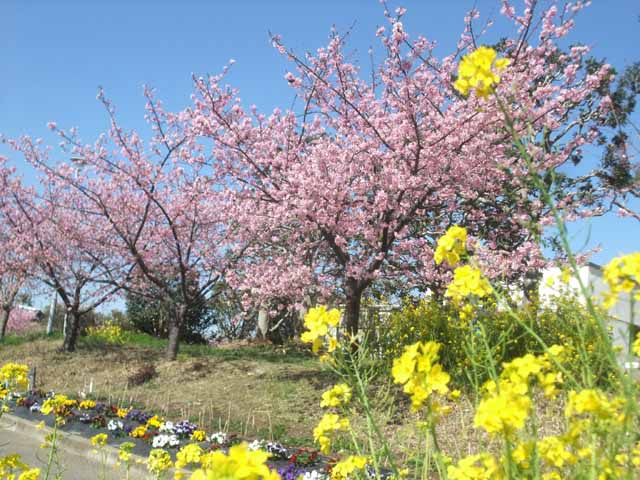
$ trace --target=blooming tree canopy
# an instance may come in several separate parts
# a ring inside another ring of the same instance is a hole
[[[610,67],[602,64],[595,72],[582,68],[589,48],[577,46],[564,53],[558,41],[570,31],[581,2],[559,9],[555,4],[543,12],[534,11],[535,2],[528,2],[522,15],[506,1],[501,12],[514,24],[517,35],[500,43],[501,59],[483,57],[492,85],[471,96],[460,85],[468,80],[457,73],[461,57],[476,50],[479,40],[472,27],[478,12],[470,13],[456,51],[440,60],[434,54],[434,43],[421,36],[412,39],[402,24],[403,8],[386,14],[389,25],[376,31],[384,49],[384,59],[366,72],[349,60],[346,37],[333,32],[328,45],[302,57],[287,49],[276,35],[272,43],[294,66],[285,76],[303,106],[299,111],[276,109],[268,115],[243,107],[236,90],[224,83],[226,74],[195,79],[195,104],[178,117],[189,124],[191,143],[210,141],[209,161],[216,181],[225,186],[226,212],[237,239],[247,246],[243,260],[228,281],[248,292],[254,301],[288,295],[299,301],[305,291],[343,299],[348,330],[357,332],[361,295],[373,284],[383,281],[401,282],[405,290],[417,285],[438,286],[451,272],[433,262],[434,240],[453,224],[462,225],[483,244],[474,243],[490,275],[514,277],[544,264],[539,246],[540,226],[552,222],[548,209],[532,186],[531,175],[549,176],[597,137],[598,119],[608,108],[595,92],[610,82]],[[536,164],[530,165],[515,151],[505,114],[526,141]],[[561,198],[561,206],[569,213],[577,212],[577,204],[568,196]],[[579,116],[579,106],[596,101],[591,118]]]
[[[66,188],[44,176],[39,189],[24,187],[18,179],[13,180],[10,200],[5,202],[3,210],[3,223],[16,243],[15,252],[23,252],[22,256],[31,267],[29,273],[30,277],[55,291],[65,307],[65,316],[68,321],[63,346],[64,351],[74,352],[83,315],[93,310],[106,301],[120,288],[112,281],[123,271],[113,255],[112,244],[108,230],[104,229],[98,218],[92,214],[86,201],[73,190]],[[21,143],[11,142],[13,147],[35,156],[36,146],[26,137]]]
[[[45,175],[39,193],[21,188],[14,197],[15,231],[24,236],[42,275],[58,292],[76,300],[77,281],[93,285],[93,299],[122,288],[141,293],[152,291],[175,312],[169,330],[168,359],[177,357],[179,328],[190,305],[212,299],[225,283],[242,292],[245,302],[261,309],[293,303],[303,308],[317,298],[344,303],[348,331],[357,332],[361,300],[371,288],[430,289],[441,294],[452,277],[451,264],[439,260],[435,242],[452,224],[465,228],[464,246],[479,260],[486,275],[516,281],[545,265],[540,244],[554,218],[544,197],[550,195],[566,218],[600,213],[601,199],[584,195],[581,181],[568,181],[560,169],[580,159],[587,145],[606,143],[606,129],[621,126],[611,120],[620,101],[612,91],[613,71],[609,65],[589,59],[589,47],[564,43],[584,2],[552,3],[543,11],[538,1],[525,0],[522,13],[505,0],[501,11],[515,34],[490,47],[480,45],[491,24],[477,30],[478,11],[469,12],[456,51],[438,59],[433,42],[422,36],[411,37],[403,25],[404,8],[384,12],[388,25],[377,29],[383,56],[366,70],[350,60],[348,36],[333,32],[327,45],[304,56],[286,48],[279,36],[272,36],[273,45],[292,65],[285,79],[296,92],[299,108],[262,114],[256,107],[245,108],[237,90],[225,83],[229,67],[219,75],[196,78],[192,106],[176,113],[169,113],[147,88],[147,119],[153,133],[147,143],[139,133],[125,130],[117,120],[114,106],[100,93],[111,127],[92,144],[82,142],[76,130],[49,126],[60,135],[62,152],[69,159],[53,163],[39,143],[28,138],[9,143]],[[621,165],[620,142],[607,151],[613,165]],[[634,182],[625,177],[616,192],[629,192]],[[76,282],[62,288],[58,276]],[[66,272],[53,278],[54,265]],[[514,144],[514,131],[522,143]]]
[[[9,212],[12,201],[11,193],[19,187],[19,183],[15,177],[15,169],[6,166],[6,158],[0,156],[0,310],[0,340],[5,335],[16,299],[20,291],[30,279],[31,271],[31,257],[25,249],[21,237],[12,230],[5,215]]]
[[[154,132],[150,142],[146,145],[137,132],[125,130],[118,124],[114,106],[100,91],[99,98],[104,105],[111,121],[109,133],[100,136],[92,146],[82,143],[76,130],[65,131],[50,123],[50,128],[59,133],[63,150],[71,160],[55,164],[48,161],[47,152],[37,148],[28,138],[16,146],[28,160],[45,174],[49,185],[55,185],[60,199],[67,195],[79,203],[66,200],[64,205],[71,205],[79,226],[86,222],[87,232],[75,231],[87,242],[79,246],[86,253],[105,252],[96,258],[100,269],[109,275],[105,282],[117,289],[124,289],[144,295],[154,292],[158,300],[169,306],[174,315],[169,320],[168,358],[173,360],[177,356],[180,329],[188,310],[197,302],[205,301],[217,292],[216,287],[238,251],[225,244],[226,226],[222,222],[217,194],[208,177],[201,173],[203,166],[184,139],[184,126],[171,115],[165,113],[160,102],[155,101],[151,90],[146,90],[148,120]]]

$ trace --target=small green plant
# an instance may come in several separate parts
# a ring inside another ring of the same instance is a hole
[[[130,472],[132,464],[132,452],[135,445],[133,442],[125,442],[120,445],[118,455],[118,460],[117,465],[121,467],[123,466],[125,471],[125,480],[130,480]]]

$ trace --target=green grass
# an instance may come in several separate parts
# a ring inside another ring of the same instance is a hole
[[[302,363],[315,364],[318,360],[309,352],[292,346],[279,348],[271,345],[244,346],[240,348],[219,348],[207,345],[182,343],[179,348],[179,358],[200,357],[210,357],[225,360],[242,360],[261,361],[275,363],[293,363],[298,364]],[[154,337],[147,334],[136,332],[127,332],[125,343],[131,345],[158,350],[164,350],[167,345],[167,340]]]
[[[198,357],[209,357],[224,360],[242,360],[261,361],[275,363],[315,364],[317,360],[307,351],[294,346],[277,347],[270,345],[243,346],[239,348],[219,348],[207,345],[181,343],[179,350],[179,358],[184,359]],[[47,335],[43,332],[33,332],[25,334],[10,334],[0,341],[0,345],[13,346],[18,346],[38,340],[54,341],[61,342],[63,338],[62,332],[57,332]],[[145,333],[135,332],[125,332],[125,345],[151,349],[160,352],[167,348],[167,340],[154,337]],[[78,344],[79,348],[92,349],[109,348],[110,345],[98,339],[85,336],[80,336]]]
[[[0,340],[0,345],[11,346],[17,346],[39,340],[61,341],[63,337],[62,333],[58,332],[54,332],[48,336],[43,332],[32,332],[24,334],[10,334],[5,336],[5,338]]]

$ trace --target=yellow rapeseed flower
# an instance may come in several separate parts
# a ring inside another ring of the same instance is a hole
[[[536,444],[532,441],[525,441],[523,442],[519,442],[513,450],[512,453],[512,458],[521,469],[529,469],[531,465],[530,461],[533,455],[533,450]]]
[[[549,348],[548,353],[538,356],[528,354],[503,364],[503,370],[500,376],[501,379],[509,381],[512,385],[519,385],[524,394],[528,389],[529,384],[535,379],[543,389],[546,397],[554,397],[558,394],[557,384],[563,383],[561,374],[554,371],[550,358],[554,357],[557,361],[561,361],[565,355],[565,351],[564,347],[554,345]]]
[[[322,400],[320,404],[321,407],[337,407],[345,404],[349,402],[352,396],[352,389],[345,383],[336,385],[329,390],[324,392],[322,395]]]
[[[345,459],[335,464],[331,471],[331,479],[340,480],[345,480],[349,478],[353,478],[353,475],[356,471],[364,469],[367,463],[367,458],[362,456],[350,456]]]
[[[118,459],[123,462],[127,462],[131,459],[132,453],[132,451],[135,446],[136,445],[132,442],[125,442],[120,445],[118,455]]]
[[[475,428],[483,428],[488,434],[501,434],[510,435],[516,431],[523,428],[531,407],[531,401],[526,392],[526,387],[523,392],[521,385],[514,385],[507,381],[500,383],[499,388],[481,401],[476,410],[474,421]]]
[[[199,463],[204,451],[198,444],[188,444],[178,451],[176,455],[176,459],[175,466],[178,468],[182,468],[192,463]]]
[[[622,422],[624,418],[623,408],[626,402],[623,398],[615,398],[609,399],[602,391],[595,389],[584,389],[579,392],[573,391],[569,391],[568,401],[565,410],[565,417],[571,417],[585,415],[590,415],[597,419],[605,421]]]
[[[454,84],[454,88],[463,95],[468,95],[471,89],[475,89],[476,93],[479,97],[486,98],[489,94],[493,92],[494,86],[500,82],[500,76],[496,73],[503,70],[511,61],[503,58],[497,59],[497,52],[492,48],[481,46],[471,53],[464,56],[459,64],[458,77]]]
[[[459,303],[465,298],[474,295],[479,298],[483,298],[491,294],[493,290],[490,284],[478,268],[468,265],[455,268],[453,281],[448,285],[445,296],[451,298],[454,302]]]
[[[152,473],[158,475],[164,472],[172,467],[173,465],[170,454],[166,451],[161,449],[154,449],[150,451],[147,461],[147,469]]]
[[[614,258],[603,268],[604,279],[609,287],[609,292],[605,293],[604,306],[609,309],[616,303],[619,296],[622,292],[630,293],[635,290],[634,297],[636,301],[640,301],[640,252]]]
[[[212,452],[202,456],[201,461],[203,468],[196,470],[190,477],[191,480],[229,480],[233,479],[244,480],[279,480],[280,476],[274,471],[270,471],[266,463],[269,454],[260,450],[250,451],[246,443],[231,446],[227,455],[220,451]]]
[[[28,385],[28,373],[29,369],[27,365],[24,365],[10,362],[0,367],[0,383],[7,383],[10,388],[15,387],[23,389],[26,389]]]
[[[91,445],[96,446],[104,446],[106,445],[108,436],[104,433],[101,433],[94,436],[90,438]]]
[[[440,264],[445,260],[450,266],[454,266],[460,261],[461,257],[466,251],[467,232],[465,228],[453,225],[455,226],[450,227],[444,235],[438,239],[437,246],[434,255],[435,264]]]
[[[557,468],[562,468],[567,464],[571,465],[576,463],[577,459],[575,455],[570,451],[562,438],[555,436],[549,436],[540,440],[537,445],[540,455],[546,463]]]
[[[340,318],[340,311],[336,309],[327,310],[325,306],[319,306],[310,309],[307,313],[304,320],[304,325],[308,331],[303,332],[301,336],[302,343],[311,343],[313,352],[317,353],[322,345],[324,337],[328,335],[329,331],[329,327],[335,327],[339,324]],[[330,351],[333,351],[337,345],[335,338],[329,337],[329,345]]]
[[[331,446],[331,438],[329,435],[338,431],[344,431],[348,429],[350,425],[348,418],[341,418],[336,414],[325,414],[313,431],[314,439],[320,446],[320,451],[325,454],[329,453]]]
[[[428,342],[418,342],[405,348],[401,357],[394,359],[392,370],[393,382],[405,385],[403,391],[411,396],[413,410],[418,411],[433,392],[446,395],[449,390],[447,385],[450,377],[437,362],[440,344],[430,341]]]
[[[497,480],[505,477],[504,476],[493,456],[488,453],[482,453],[475,455],[470,455],[460,460],[456,466],[450,465],[447,469],[447,475],[450,480]]]
[[[21,461],[21,457],[17,454],[12,454],[4,457],[0,457],[0,478],[8,480],[37,480],[40,475],[40,469],[36,468],[31,468],[26,464]],[[19,476],[17,472],[21,472]]]
[[[40,477],[41,470],[38,468],[33,468],[23,472],[19,475],[18,480],[38,480]]]

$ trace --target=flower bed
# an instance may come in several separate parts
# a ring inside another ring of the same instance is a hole
[[[289,448],[279,443],[258,439],[245,439],[236,434],[219,431],[208,433],[195,424],[187,420],[173,422],[139,409],[124,409],[114,405],[89,399],[81,400],[72,399],[65,396],[39,390],[24,394],[12,393],[7,403],[13,414],[21,418],[38,422],[61,431],[73,432],[89,439],[99,434],[106,434],[106,443],[116,448],[133,441],[134,447],[127,450],[131,453],[148,458],[153,450],[162,449],[170,453],[177,466],[188,467],[190,462],[180,461],[181,451],[189,452],[189,446],[196,445],[204,452],[223,451],[226,455],[232,446],[246,443],[248,450],[254,452],[260,450],[269,454],[268,467],[279,473],[283,479],[296,479],[302,476],[308,480],[319,480],[327,477],[336,459],[321,455],[317,450],[305,448]]]

